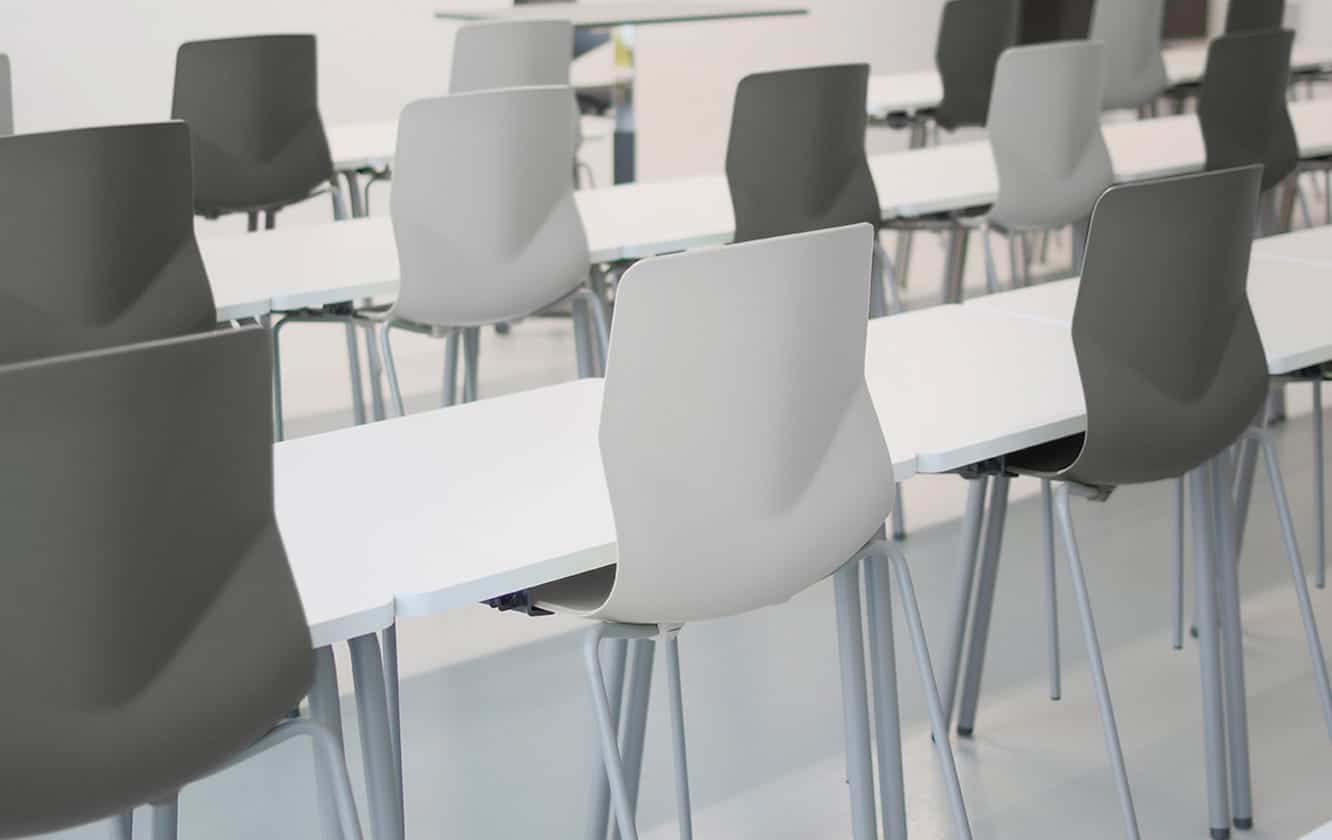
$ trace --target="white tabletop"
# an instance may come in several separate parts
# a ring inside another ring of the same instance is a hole
[[[1305,262],[1321,266],[1332,272],[1332,224],[1282,235],[1268,237],[1255,241],[1253,247],[1253,254],[1256,258]],[[1332,282],[1332,274],[1328,274],[1329,282]]]
[[[1332,360],[1332,295],[1332,276],[1325,267],[1296,262],[1259,258],[1252,259],[1247,287],[1249,299],[1263,343],[1270,373],[1277,375],[1290,373],[1315,364]],[[964,308],[1015,319],[1069,327],[1072,321],[1078,284],[1077,278],[977,298],[967,302]]]
[[[382,169],[391,164],[396,151],[397,120],[371,122],[336,124],[327,127],[326,132],[335,170],[340,171],[355,171],[363,169]],[[614,122],[612,118],[593,115],[585,115],[580,118],[581,136],[584,143],[610,138],[614,131]]]
[[[870,321],[865,375],[890,447],[916,450],[916,472],[926,473],[946,472],[1084,430],[1085,406],[1068,327],[1029,319],[997,318],[956,305],[944,305]]]
[[[569,19],[577,28],[604,28],[623,25],[638,25],[800,15],[807,13],[806,8],[784,4],[756,4],[712,2],[653,2],[642,0],[638,2],[583,3],[575,2],[547,2],[477,8],[437,10],[436,18],[464,20],[547,18]]]

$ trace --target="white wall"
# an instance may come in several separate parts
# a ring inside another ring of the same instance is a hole
[[[447,81],[452,24],[432,19],[432,10],[444,4],[473,7],[493,0],[298,0],[3,0],[0,4],[0,51],[9,53],[13,66],[17,128],[27,132],[85,125],[161,119],[168,115],[175,48],[184,40],[266,32],[314,32],[319,36],[322,110],[328,123],[393,117],[406,101],[439,92]],[[928,66],[941,0],[808,0],[812,13],[805,18],[643,27],[638,32],[639,173],[645,179],[720,169],[735,82],[745,73],[761,68],[835,61],[869,61],[881,71]]]

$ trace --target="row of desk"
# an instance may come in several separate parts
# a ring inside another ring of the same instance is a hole
[[[234,236],[202,239],[200,243],[221,321],[261,317],[269,313],[317,307],[395,293],[399,266],[389,218],[377,217]],[[724,244],[732,239],[735,223],[725,176],[718,175],[616,186],[575,192],[594,263],[614,263],[691,248]],[[920,216],[990,204],[998,193],[998,180],[988,142],[983,140],[871,156],[870,161],[884,220]],[[1103,130],[1118,181],[1127,182],[1197,171],[1204,165],[1205,152],[1197,116],[1187,114],[1150,120],[1110,123]],[[1332,100],[1312,100],[1291,104],[1290,111],[1304,158],[1332,156]]]
[[[503,596],[615,563],[615,529],[598,446],[602,380],[589,379],[276,444],[274,457],[277,518],[317,648],[349,640],[362,657],[378,658],[366,645],[400,618],[427,615]],[[1069,327],[1077,281],[1065,281],[870,321],[865,374],[892,455],[895,480],[905,482],[918,473],[947,473],[1084,430],[1085,408]],[[1255,247],[1248,289],[1272,374],[1278,375],[1332,359],[1332,227],[1263,239]],[[357,673],[357,694],[369,785],[381,787],[401,759],[394,753],[396,666],[389,660],[387,697],[371,677]],[[371,800],[371,816],[380,837],[401,837],[402,816]],[[370,494],[348,478],[354,469],[374,472]],[[321,668],[331,668],[332,656],[320,655]]]

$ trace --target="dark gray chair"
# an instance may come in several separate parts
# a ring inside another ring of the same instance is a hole
[[[4,534],[5,582],[0,588],[0,630],[10,642],[1,646],[0,739],[0,837],[15,837],[59,829],[126,812],[140,803],[155,803],[154,824],[173,837],[161,814],[174,815],[174,799],[181,786],[296,735],[310,736],[334,789],[344,838],[361,836],[345,767],[333,736],[308,719],[281,720],[306,694],[314,674],[311,638],[274,518],[269,392],[270,344],[264,331],[250,328],[27,362],[0,368],[0,533]]]
[[[0,137],[0,250],[5,268],[0,274],[0,364],[206,331],[216,326],[216,309],[194,234],[191,194],[190,143],[186,126],[179,122],[84,129]]]
[[[944,6],[936,48],[936,64],[943,81],[944,97],[932,116],[938,125],[949,131],[966,126],[984,126],[988,112],[995,67],[1002,52],[1017,42],[1021,0],[951,0]]]
[[[195,203],[198,213],[211,218],[238,212],[247,213],[253,230],[262,211],[266,227],[272,227],[277,210],[330,190],[336,218],[345,215],[318,106],[316,46],[314,35],[265,35],[184,43],[177,52],[171,116],[189,123],[194,147]]]
[[[1087,433],[1010,455],[1005,464],[1013,471],[1060,482],[1053,497],[1078,604],[1109,750],[1129,835],[1139,835],[1069,506],[1072,494],[1101,502],[1119,485],[1151,482],[1188,475],[1193,502],[1200,642],[1211,836],[1228,836],[1232,814],[1237,828],[1252,826],[1234,513],[1231,509],[1229,447],[1240,438],[1255,437],[1264,449],[1300,605],[1327,709],[1326,671],[1279,471],[1268,437],[1249,426],[1266,399],[1268,380],[1265,355],[1245,290],[1253,228],[1262,178],[1261,168],[1251,166],[1109,189],[1095,207],[1071,333],[1086,400]]]
[[[1226,16],[1224,31],[1229,34],[1253,30],[1279,29],[1283,25],[1285,9],[1285,0],[1229,0]]]
[[[1206,149],[1206,169],[1215,170],[1257,163],[1263,165],[1262,188],[1265,192],[1285,180],[1299,163],[1299,147],[1287,106],[1287,91],[1294,33],[1287,29],[1243,32],[1219,37],[1211,42],[1198,105],[1198,113]]]
[[[11,70],[9,58],[6,54],[0,53],[0,138],[14,133],[12,86]]]

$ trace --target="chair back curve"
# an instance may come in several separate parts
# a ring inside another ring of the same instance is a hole
[[[742,79],[737,88],[726,158],[726,173],[736,220],[735,241],[739,242],[863,222],[878,226],[882,212],[865,151],[866,114],[865,103],[869,71],[866,63],[793,69],[753,74]]]
[[[400,120],[390,209],[400,264],[400,291],[393,313],[400,318],[425,325],[454,327],[482,325],[528,316],[568,295],[587,280],[590,264],[587,240],[574,197],[570,163],[574,158],[574,114],[569,87],[546,86],[461,94],[413,102],[404,109]]]
[[[1000,55],[1017,42],[1021,0],[949,0],[943,9],[936,48],[936,65],[943,83],[943,98],[934,115],[936,122],[948,131],[967,126],[983,126],[988,112],[996,65]]]
[[[998,199],[989,213],[991,220],[1008,230],[1041,229],[1085,221],[1099,195],[1115,181],[1111,161],[1102,133],[1100,101],[1104,49],[1100,44],[1084,41],[1069,41],[1008,49],[999,60],[988,120],[989,137],[999,179]]]
[[[1094,7],[1089,39],[1105,46],[1105,73],[1102,103],[1105,110],[1132,108],[1147,104],[1162,94],[1168,84],[1162,51],[1162,35],[1166,0],[1096,0]]]
[[[103,127],[0,137],[0,293],[0,364],[83,351],[210,330],[216,325],[216,309],[194,232],[189,133],[182,122]]]
[[[618,562],[598,598],[584,598],[579,613],[621,622],[676,623],[730,615],[784,601],[839,568],[876,534],[891,511],[894,490],[891,460],[863,375],[873,227],[862,224],[641,261],[623,276],[612,334],[599,436],[618,542]]]
[[[1094,209],[1072,327],[1072,336],[1086,403],[1087,428],[1082,450],[1064,474],[1089,484],[1108,485],[1154,481],[1181,476],[1229,446],[1256,416],[1268,392],[1266,357],[1245,290],[1261,174],[1257,166],[1116,186],[1105,193]]]
[[[172,794],[249,747],[304,697],[314,673],[311,637],[277,528],[273,505],[270,337],[264,329],[248,328],[54,357],[0,368],[0,533],[4,534],[5,583],[0,588],[0,671],[6,687],[0,694],[0,774],[0,837],[29,836],[112,816]]]

